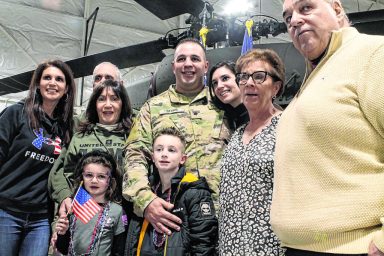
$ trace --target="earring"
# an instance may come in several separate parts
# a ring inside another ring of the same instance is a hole
[[[275,94],[272,98],[272,100],[275,100],[276,99],[276,95]]]

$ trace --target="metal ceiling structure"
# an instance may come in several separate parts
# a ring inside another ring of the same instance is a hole
[[[202,1],[198,0],[182,1],[178,0],[113,0],[0,0],[0,67],[0,102],[10,102],[25,97],[25,92],[9,94],[7,93],[26,90],[29,84],[21,83],[11,78],[18,73],[23,80],[28,82],[28,76],[38,63],[46,59],[59,58],[70,63],[77,78],[91,73],[94,66],[101,61],[108,60],[118,65],[122,70],[124,81],[128,87],[149,79],[163,57],[172,53],[167,42],[161,40],[168,32],[177,28],[183,28],[190,25],[185,23],[189,16],[185,11],[196,16],[202,8]],[[384,1],[360,0],[342,0],[347,13],[351,13],[350,18],[358,28],[368,33],[384,34]],[[281,21],[282,0],[255,0],[253,9],[248,10],[248,15],[260,16],[260,22],[265,14]],[[263,37],[255,42],[260,44],[279,43],[285,43],[290,41],[287,34],[280,34],[275,37]],[[98,12],[94,27],[91,41],[86,42],[87,21],[97,7]],[[223,13],[223,8],[229,0],[209,1],[215,13],[219,14]],[[84,81],[79,80],[78,84],[84,85],[85,100],[91,91],[91,77],[85,77]],[[89,42],[88,57],[83,56],[85,46]],[[176,30],[171,33],[176,36],[184,30]],[[241,20],[237,17],[227,18]],[[5,105],[0,105],[1,110]]]

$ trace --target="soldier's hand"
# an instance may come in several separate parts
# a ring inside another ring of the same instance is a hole
[[[373,242],[371,242],[369,248],[368,256],[384,256],[384,253],[379,250]]]
[[[71,207],[72,201],[72,199],[68,197],[64,199],[61,204],[59,210],[59,216],[67,215],[69,212]]]
[[[181,219],[166,210],[171,210],[175,205],[171,204],[160,198],[156,198],[145,208],[144,215],[145,219],[150,222],[157,232],[164,233],[171,236],[171,232],[169,228],[179,231],[180,229],[179,225],[181,224]]]

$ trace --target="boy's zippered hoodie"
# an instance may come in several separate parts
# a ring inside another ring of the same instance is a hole
[[[211,191],[204,177],[198,178],[192,173],[187,172],[182,167],[171,181],[171,203],[175,204],[171,212],[177,216],[182,220],[181,229],[179,232],[173,231],[171,236],[167,236],[162,248],[156,248],[153,242],[153,227],[141,218],[134,216],[130,223],[127,236],[126,255],[137,255],[137,250],[141,250],[138,255],[144,256],[149,255],[170,255],[174,256],[183,255],[216,255],[215,248],[217,244],[218,236],[218,224],[211,196]],[[150,179],[151,186],[158,184],[159,180],[158,175],[153,175]],[[167,197],[166,193],[158,196],[164,199]]]

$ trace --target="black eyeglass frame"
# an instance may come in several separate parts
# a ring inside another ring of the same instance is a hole
[[[246,84],[249,79],[249,77],[252,77],[252,79],[256,84],[260,84],[264,83],[267,78],[267,76],[269,76],[275,81],[280,81],[280,79],[276,76],[266,71],[256,71],[251,74],[245,73],[246,72],[240,73],[236,73],[235,77],[236,83],[239,85],[237,86],[242,86]],[[264,78],[263,81],[257,82],[255,80],[254,76],[255,74],[259,74],[262,73],[264,74]],[[243,76],[245,75],[247,76],[246,80],[244,77],[244,83],[240,83],[241,77],[242,76]]]

